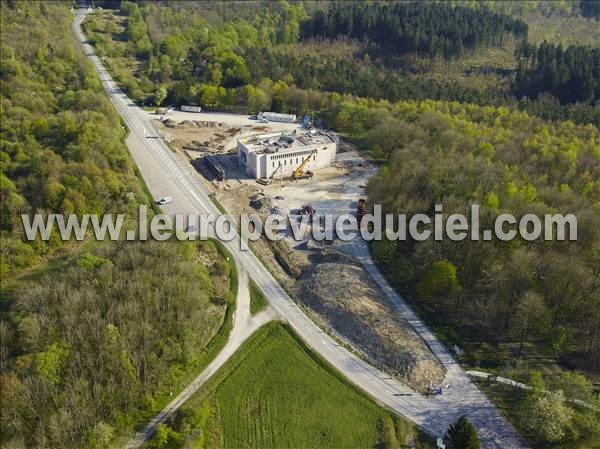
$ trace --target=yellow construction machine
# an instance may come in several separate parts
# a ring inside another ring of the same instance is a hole
[[[292,179],[295,180],[304,179],[308,179],[313,177],[313,172],[309,171],[304,171],[304,169],[310,160],[311,156],[316,153],[316,151],[312,151],[302,162],[292,173]]]

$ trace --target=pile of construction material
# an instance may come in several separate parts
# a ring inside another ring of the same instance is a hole
[[[430,386],[439,384],[444,378],[445,370],[437,358],[410,325],[386,300],[385,294],[363,268],[353,259],[328,247],[316,253],[310,261],[314,263],[300,277],[300,290],[297,295],[304,304],[310,307],[318,319],[330,332],[350,345],[358,352],[363,354],[371,361],[417,391],[426,392]]]

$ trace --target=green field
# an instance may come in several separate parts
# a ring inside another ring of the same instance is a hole
[[[251,314],[255,314],[263,310],[268,306],[268,302],[266,298],[260,289],[252,279],[249,283],[250,293],[250,310]]]
[[[259,330],[219,372],[204,389],[190,400],[170,424],[174,429],[162,427],[151,442],[150,447],[218,448],[303,449],[329,448],[333,449],[356,448],[400,448],[413,441],[419,449],[433,447],[427,437],[411,425],[376,404],[342,378],[312,353],[282,323],[270,323]]]

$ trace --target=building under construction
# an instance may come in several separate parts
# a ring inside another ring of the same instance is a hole
[[[312,130],[304,133],[295,132],[286,134],[281,132],[247,137],[238,140],[237,149],[239,163],[244,167],[247,175],[256,179],[277,179],[285,177],[292,177],[301,176],[303,172],[310,173],[314,170],[331,165],[335,158],[337,147],[336,139],[329,133]]]

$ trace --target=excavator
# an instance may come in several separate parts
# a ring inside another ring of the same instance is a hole
[[[313,151],[308,155],[296,169],[292,172],[292,176],[291,176],[293,180],[305,179],[309,179],[313,177],[313,172],[309,171],[304,171],[304,169],[310,160],[311,156],[317,151]]]
[[[271,175],[268,179],[258,179],[256,182],[262,185],[267,186],[271,184],[275,178],[275,175],[281,170],[282,166],[280,165],[278,165],[274,172]]]

